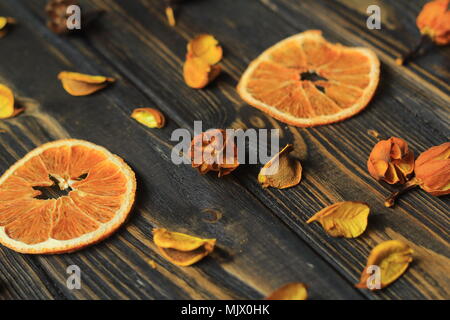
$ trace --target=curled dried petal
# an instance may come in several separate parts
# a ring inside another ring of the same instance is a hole
[[[420,187],[429,193],[436,196],[445,195],[450,193],[450,141],[441,145],[433,147],[422,153],[417,159],[415,163],[415,168],[416,180]]]
[[[165,123],[165,118],[163,114],[159,111],[155,109],[151,108],[137,108],[132,112],[131,117],[140,123],[150,128],[160,128],[164,127]]]
[[[361,275],[360,282],[355,286],[359,288],[367,288],[373,290],[382,289],[396,280],[405,272],[412,260],[412,255],[413,251],[408,244],[398,240],[389,240],[391,241],[386,241],[376,246],[371,252],[368,258],[367,264]],[[379,279],[377,276],[377,266],[379,269]],[[370,274],[375,271],[374,275]]]
[[[288,144],[268,162],[265,165],[261,170],[258,176],[258,180],[262,185],[265,188],[269,186],[280,189],[288,188],[296,185],[301,182],[302,172],[301,162],[296,159],[289,157],[289,153],[293,151],[293,145]]]
[[[289,283],[276,290],[267,297],[266,296],[266,300],[306,300],[308,296],[307,291],[307,287],[305,284],[301,283]]]
[[[60,79],[65,90],[70,94],[74,96],[82,96],[89,95],[98,91],[104,88],[109,84],[115,81],[115,79],[109,77],[89,75],[80,73],[63,71],[58,74],[58,78]]]
[[[450,13],[449,8],[450,0],[436,0],[426,3],[417,18],[416,23],[421,33],[430,37],[436,44],[441,45],[445,45],[450,43]]]
[[[206,86],[212,81],[220,74],[221,70],[220,66],[211,66],[206,62],[199,58],[188,58],[184,64],[183,71],[184,79],[186,84],[191,88],[200,89]]]
[[[402,139],[394,137],[389,138],[391,139],[379,141],[372,150],[367,163],[368,170],[372,177],[378,180],[382,180],[390,184],[405,183],[408,178],[412,173],[414,169],[414,155],[412,151],[408,149],[407,143]]]
[[[166,259],[174,264],[181,266],[189,266],[197,262],[202,259],[213,251],[217,239],[203,239],[180,233],[172,232],[162,228],[153,230],[153,239],[161,253]]]
[[[367,226],[367,222],[370,209],[367,204],[360,202],[353,202],[348,201],[344,202],[340,202],[327,207],[318,212],[306,222],[309,223],[318,221],[330,236],[337,237],[355,238],[362,234],[365,230]]]
[[[210,65],[216,64],[222,59],[223,51],[219,43],[212,35],[207,34],[203,34],[198,36],[189,42],[187,48],[188,52],[187,54],[188,58],[192,57],[194,58],[198,58]]]
[[[13,117],[23,111],[23,109],[15,109],[14,106],[14,95],[11,89],[4,85],[0,84],[0,119],[4,119]]]

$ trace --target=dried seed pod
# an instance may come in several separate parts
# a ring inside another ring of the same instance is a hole
[[[450,142],[447,142],[441,145],[432,147],[420,155],[415,162],[415,177],[406,183],[401,190],[394,193],[385,201],[385,206],[390,207],[394,205],[395,201],[399,195],[412,188],[419,186],[424,190],[434,196],[440,196],[450,194]]]
[[[4,85],[0,84],[0,119],[4,119],[13,117],[23,111],[23,108],[19,109],[15,109],[14,106],[14,95],[11,89]]]
[[[397,59],[396,63],[400,65],[404,64],[418,54],[420,50],[426,43],[430,42],[439,45],[446,45],[450,43],[450,12],[449,8],[450,0],[433,0],[424,5],[416,20],[416,24],[419,29],[422,36],[415,48],[402,57]]]
[[[336,237],[356,238],[364,232],[367,226],[367,222],[370,209],[367,204],[360,202],[353,202],[347,201],[345,202],[340,202],[327,207],[318,212],[306,222],[309,223],[318,221],[329,235]]]
[[[307,291],[307,287],[305,284],[301,283],[289,283],[276,290],[267,297],[266,296],[266,300],[306,300],[308,296]]]
[[[368,170],[372,177],[378,180],[382,180],[390,184],[405,183],[408,178],[412,173],[414,169],[414,155],[411,149],[410,151],[407,144],[403,139],[392,137],[389,139],[378,142],[374,147],[369,157],[367,165],[368,166]]]
[[[197,262],[202,259],[213,251],[217,239],[203,239],[180,233],[172,232],[162,228],[153,230],[153,238],[154,242],[162,254],[166,259],[174,264],[181,266],[189,266]]]
[[[191,143],[190,155],[192,163],[192,167],[197,168],[202,175],[210,171],[217,171],[219,177],[229,174],[239,166],[238,157],[238,151],[234,140],[234,136],[227,136],[226,131],[221,129],[214,129],[200,134],[194,137]]]
[[[165,123],[165,118],[163,114],[159,111],[155,109],[151,108],[137,108],[132,112],[131,117],[140,123],[150,128],[160,128],[164,127]]]
[[[293,151],[293,145],[288,144],[266,164],[264,166],[260,171],[258,178],[259,183],[265,188],[270,186],[275,188],[282,189],[292,187],[300,183],[302,175],[302,167],[300,161],[289,156],[289,153]]]
[[[82,96],[89,95],[100,90],[104,88],[109,84],[115,81],[115,79],[102,76],[96,76],[84,74],[73,72],[68,72],[64,71],[59,73],[58,77],[61,81],[65,90],[70,94],[74,96]]]
[[[360,282],[355,286],[359,288],[367,288],[373,290],[381,289],[387,286],[399,278],[406,270],[412,260],[412,255],[413,251],[409,246],[409,245],[401,241],[395,240],[389,240],[391,241],[386,241],[376,246],[371,252],[368,258],[366,266],[361,275]],[[373,271],[374,266],[379,268],[379,279],[377,276],[376,270],[374,276],[370,276]]]
[[[15,19],[10,17],[6,17],[0,16],[0,38],[3,38],[8,33],[11,26],[17,23]]]

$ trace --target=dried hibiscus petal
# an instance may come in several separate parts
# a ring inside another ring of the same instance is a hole
[[[267,297],[266,296],[266,300],[306,300],[308,296],[307,291],[307,287],[305,284],[301,283],[289,283],[276,290]]]
[[[197,262],[202,259],[213,251],[217,239],[204,239],[195,237],[181,233],[171,232],[165,229],[153,229],[153,238],[154,242],[162,254],[166,259],[174,264],[181,266],[189,266]]]
[[[406,183],[401,190],[394,193],[386,200],[385,205],[389,207],[393,206],[397,197],[406,191],[414,187],[419,186],[424,190],[434,196],[440,196],[450,194],[450,142],[447,142],[441,145],[432,147],[420,155],[415,162],[415,177]]]
[[[13,117],[23,111],[23,108],[19,109],[15,109],[14,106],[14,95],[11,89],[4,85],[0,84],[0,119],[4,119]]]
[[[302,167],[300,161],[289,156],[289,153],[293,151],[293,145],[288,144],[266,164],[261,170],[258,176],[258,180],[265,189],[268,186],[280,189],[288,188],[296,185],[301,182],[302,174]]]
[[[369,173],[377,180],[382,180],[390,184],[405,183],[408,178],[412,173],[414,169],[414,155],[412,150],[409,150],[407,143],[403,139],[392,137],[390,139],[381,141],[376,144],[372,150],[367,163]]]
[[[73,72],[64,71],[59,73],[58,77],[61,81],[64,88],[68,93],[74,96],[82,96],[89,95],[98,91],[104,88],[109,84],[115,81],[115,79],[107,77],[90,75]]]
[[[219,177],[229,174],[239,166],[238,157],[238,152],[236,144],[234,140],[234,136],[228,136],[225,130],[219,129],[213,129],[195,136],[191,143],[190,154],[192,163],[192,167],[197,168],[202,175],[210,171],[217,171]]]
[[[386,241],[376,246],[371,252],[368,258],[367,264],[361,275],[360,282],[355,286],[359,288],[367,288],[373,290],[381,289],[387,286],[399,278],[406,270],[412,260],[412,255],[413,251],[409,246],[409,245],[401,241],[395,240],[389,240],[391,241]],[[377,277],[377,272],[374,266],[379,267],[379,272]],[[375,270],[374,276],[370,274]]]
[[[306,222],[309,223],[318,221],[330,236],[337,237],[355,238],[362,234],[365,230],[367,226],[367,222],[370,209],[367,204],[360,202],[353,202],[348,201],[344,202],[339,202],[323,209],[317,213]]]
[[[0,16],[0,38],[4,37],[8,32],[10,28],[10,26],[16,24],[16,20],[15,19],[10,17],[6,17]]]
[[[160,128],[164,127],[165,123],[165,118],[163,114],[159,111],[155,109],[151,108],[137,108],[132,112],[131,117],[140,123],[150,128]]]

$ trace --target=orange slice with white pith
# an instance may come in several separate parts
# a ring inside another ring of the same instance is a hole
[[[380,64],[378,59],[374,52],[368,48],[352,47],[329,43],[322,36],[321,31],[311,30],[293,36],[281,41],[268,49],[252,62],[242,76],[238,86],[238,91],[240,95],[246,102],[281,121],[296,126],[305,127],[321,125],[337,122],[348,118],[358,113],[365,108],[373,96],[379,82]]]
[[[102,147],[86,141],[68,139],[47,143],[33,150],[13,165],[0,178],[0,243],[18,252],[35,254],[44,253],[60,253],[74,251],[104,239],[118,229],[126,219],[134,202],[136,186],[135,174],[123,160]],[[43,194],[52,188],[59,190],[58,194],[53,193]]]

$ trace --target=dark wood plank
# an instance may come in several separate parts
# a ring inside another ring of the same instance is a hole
[[[259,3],[253,2],[241,2],[238,9],[226,1],[193,2],[183,7],[178,26],[174,29],[167,27],[162,7],[144,1],[129,3],[97,1],[94,6],[108,11],[109,19],[102,22],[98,30],[89,34],[87,43],[69,38],[72,44],[82,49],[91,46],[126,76],[172,118],[185,127],[191,127],[194,120],[202,119],[206,127],[246,126],[255,127],[254,123],[261,123],[266,127],[278,127],[283,130],[285,141],[297,141],[297,147],[308,148],[304,180],[299,187],[285,191],[263,191],[257,187],[255,179],[258,168],[246,167],[236,172],[235,177],[280,217],[331,264],[337,267],[349,281],[355,282],[371,248],[381,241],[393,238],[406,240],[417,247],[417,261],[404,277],[383,292],[376,294],[362,292],[370,298],[444,298],[449,296],[448,265],[448,203],[446,199],[432,197],[419,191],[407,195],[394,210],[384,208],[381,201],[388,192],[386,187],[374,181],[366,172],[365,164],[371,148],[376,141],[366,133],[368,129],[375,129],[384,136],[396,135],[405,138],[417,153],[448,139],[448,96],[444,91],[422,79],[407,69],[395,66],[392,58],[375,47],[383,63],[383,76],[377,95],[367,110],[357,117],[340,124],[311,129],[299,129],[285,126],[244,105],[237,96],[234,87],[237,80],[249,61],[265,48],[285,37],[301,30],[312,28],[325,29],[328,39],[350,45],[371,45],[350,30],[343,34],[334,26],[327,25],[322,17],[318,18],[306,11],[286,22],[286,17]],[[223,63],[225,74],[207,90],[199,91],[190,90],[183,85],[181,70],[186,41],[195,35],[206,30],[216,35],[224,46],[226,53]],[[368,232],[361,238],[354,240],[329,239],[318,226],[306,226],[304,221],[320,208],[337,200],[365,200],[372,206],[374,212]],[[425,267],[431,258],[436,267],[432,270]],[[257,23],[247,15],[250,11],[258,19]],[[298,148],[298,154],[306,154],[305,150]],[[124,38],[129,45],[124,47]]]
[[[69,137],[86,139],[104,146],[125,159],[137,172],[139,188],[137,205],[129,223],[111,238],[93,247],[71,254],[48,256],[23,256],[2,247],[0,252],[11,257],[11,264],[0,264],[0,280],[5,293],[0,292],[2,298],[137,298],[163,299],[210,298],[260,298],[282,284],[291,281],[305,281],[311,285],[311,298],[357,299],[363,297],[334,268],[323,261],[311,248],[276,217],[233,177],[220,180],[212,176],[201,176],[189,166],[174,167],[170,160],[171,143],[169,143],[171,131],[185,123],[179,123],[177,117],[170,116],[167,127],[161,130],[148,130],[129,118],[130,111],[137,106],[156,106],[164,97],[150,94],[137,84],[137,89],[121,72],[120,68],[112,69],[105,60],[98,60],[99,52],[93,52],[83,44],[83,39],[73,38],[73,44],[52,34],[44,25],[41,18],[33,15],[24,4],[16,1],[5,1],[0,8],[5,14],[15,16],[21,23],[1,44],[0,59],[9,63],[0,65],[0,80],[15,90],[19,103],[26,108],[25,114],[0,122],[3,131],[0,136],[2,148],[0,167],[3,171],[35,146],[50,140]],[[211,257],[191,268],[177,268],[161,258],[151,240],[151,229],[157,226],[206,237],[217,237],[219,248]],[[108,74],[120,80],[113,87],[90,97],[77,98],[67,95],[55,77],[62,69],[72,69],[83,72]],[[82,289],[71,291],[66,288],[66,267],[72,264],[80,266],[82,273]],[[12,278],[26,277],[40,289],[39,281],[46,281],[40,292],[24,292],[24,283],[13,283]],[[223,217],[216,223],[207,222],[201,212],[206,209],[220,210]],[[147,259],[153,259],[157,264],[156,270],[149,266]],[[35,269],[35,273],[24,273],[30,269]]]

